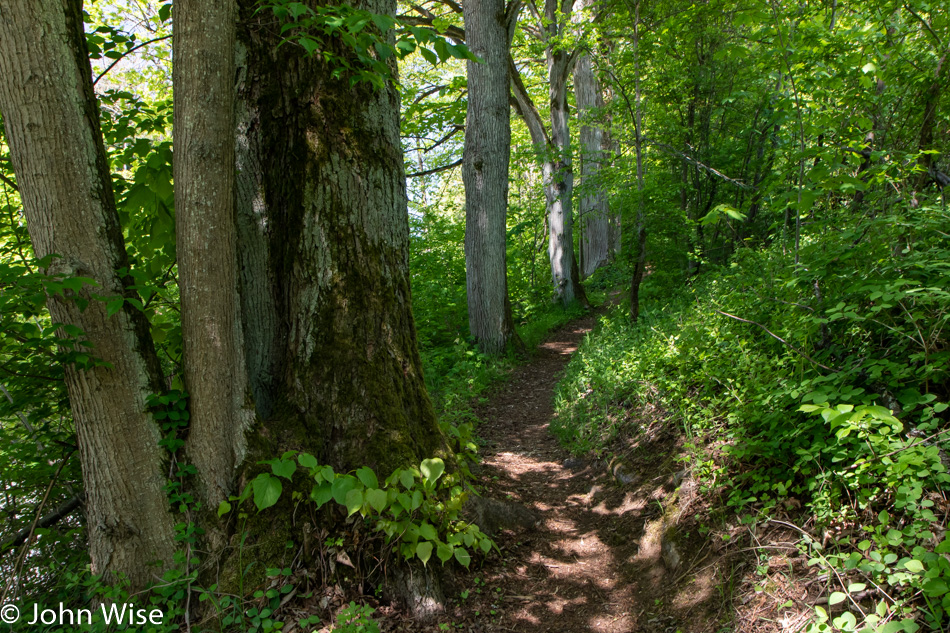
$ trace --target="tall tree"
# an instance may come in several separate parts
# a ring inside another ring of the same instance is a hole
[[[528,127],[533,143],[542,161],[542,172],[547,210],[549,236],[548,253],[551,265],[555,295],[565,305],[577,300],[586,305],[587,299],[580,279],[573,243],[573,174],[569,111],[567,95],[568,82],[579,50],[570,51],[564,41],[573,6],[571,1],[545,0],[543,15],[532,2],[528,5],[536,21],[535,29],[545,47],[551,125],[549,134],[513,60],[509,57],[514,105]]]
[[[249,0],[239,3],[240,49],[238,144],[237,248],[228,245],[229,178],[234,166],[225,122],[210,120],[229,93],[227,4],[216,4],[213,23],[189,25],[193,3],[179,5],[182,20],[179,44],[198,51],[178,51],[182,65],[175,79],[183,83],[176,139],[185,217],[179,238],[185,252],[185,293],[192,293],[182,321],[195,328],[185,360],[191,385],[209,389],[184,450],[197,459],[207,500],[220,498],[263,460],[289,449],[305,450],[343,471],[365,464],[384,472],[436,455],[450,457],[424,385],[410,306],[407,202],[398,133],[398,96],[393,84],[352,83],[339,66],[282,41],[280,26]],[[170,565],[175,548],[174,523],[166,498],[161,431],[147,410],[147,397],[164,389],[145,315],[126,300],[113,316],[98,296],[135,298],[130,279],[121,276],[129,264],[116,211],[85,46],[80,1],[16,1],[0,10],[0,66],[6,79],[0,88],[0,105],[36,254],[56,255],[49,273],[93,279],[74,296],[52,295],[48,304],[53,321],[84,330],[80,350],[96,358],[91,364],[67,367],[67,380],[83,464],[91,557],[95,573],[125,575],[137,590],[156,578],[153,562]],[[277,525],[258,515],[253,536],[263,544],[303,538],[303,527],[290,521]],[[232,253],[241,253],[241,321],[229,312],[237,295],[229,281],[213,292],[208,277],[235,265]],[[330,37],[325,44],[353,67],[363,62],[346,45]],[[355,8],[391,15],[396,7],[391,0],[366,0]],[[260,422],[245,433],[242,407],[252,402]],[[251,398],[243,392],[239,355],[247,357]],[[214,420],[211,402],[233,409]],[[214,362],[234,362],[234,373],[208,365]],[[206,79],[205,95],[195,94],[195,85]],[[210,385],[208,378],[235,382]]]
[[[581,277],[586,278],[608,261],[611,254],[611,234],[609,202],[602,180],[601,168],[610,150],[610,143],[603,127],[595,118],[603,115],[604,102],[601,86],[594,72],[590,56],[584,53],[578,59],[574,72],[574,89],[578,115],[581,120],[580,134],[582,183],[578,217],[582,227],[579,243]]]
[[[484,353],[500,353],[517,337],[512,319],[507,280],[506,251],[506,226],[511,129],[510,122],[508,59],[509,43],[504,0],[484,0],[464,3],[465,30],[468,47],[482,62],[467,61],[468,98],[463,161],[463,179],[466,197],[466,227],[465,242],[467,295],[470,330]]]
[[[409,228],[403,162],[399,136],[399,97],[390,81],[377,88],[367,82],[353,83],[333,65],[295,45],[282,45],[281,27],[259,10],[255,0],[240,0],[237,136],[238,235],[244,338],[253,397],[262,428],[254,433],[247,459],[271,456],[291,448],[310,451],[324,462],[344,470],[366,464],[382,472],[447,451],[424,385],[410,302],[408,259]],[[320,44],[355,66],[362,62],[339,38],[328,38]],[[361,0],[353,8],[392,16],[395,0]]]
[[[47,303],[53,322],[83,330],[77,348],[95,359],[83,366],[73,362],[66,367],[66,381],[78,442],[84,479],[86,519],[93,573],[112,578],[122,574],[137,588],[154,579],[154,562],[170,564],[175,547],[174,524],[165,493],[160,428],[147,410],[146,397],[162,390],[162,376],[144,314],[126,300],[114,315],[96,296],[135,298],[127,272],[129,264],[116,209],[108,162],[103,144],[84,35],[81,0],[9,0],[0,11],[0,107],[35,255],[54,258],[46,272],[52,276],[81,277],[92,281],[72,296],[51,295]]]
[[[237,268],[234,180],[235,169],[234,84],[236,9],[234,0],[180,0],[174,4],[174,145],[177,153],[174,165],[178,268],[181,303],[185,386],[190,398],[189,458],[197,469],[201,492],[208,506],[215,507],[232,492],[235,469],[243,460],[246,442],[243,433],[253,419],[253,412],[244,405],[249,401],[237,288]]]

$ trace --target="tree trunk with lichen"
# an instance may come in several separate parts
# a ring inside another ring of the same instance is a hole
[[[366,464],[382,472],[444,452],[446,447],[425,389],[411,311],[408,260],[409,228],[399,124],[398,92],[391,84],[377,90],[365,82],[351,87],[347,77],[334,78],[331,66],[291,44],[281,45],[279,27],[254,14],[256,2],[243,1],[243,21],[239,36],[246,56],[240,69],[238,134],[239,230],[243,307],[253,395],[263,425],[256,436],[257,453],[296,447],[341,470]],[[396,5],[386,0],[365,0],[357,8],[390,15]]]
[[[319,55],[309,56],[299,46],[281,43],[280,25],[266,18],[253,0],[241,0],[238,35],[237,206],[242,314],[249,379],[259,422],[249,435],[243,482],[255,473],[256,463],[291,450],[307,452],[341,472],[365,465],[375,469],[381,480],[396,468],[418,464],[423,458],[450,455],[425,388],[411,309],[408,262],[409,227],[399,128],[399,95],[391,82],[377,89],[365,82],[350,86],[349,76],[337,77]],[[288,540],[300,545],[307,529],[290,504],[288,517],[275,525],[271,509],[249,519],[249,542],[279,556]],[[392,15],[396,3],[388,0],[364,0],[356,8]],[[338,41],[332,44],[340,56],[351,55]]]

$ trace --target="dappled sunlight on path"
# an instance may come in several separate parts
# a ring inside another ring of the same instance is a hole
[[[552,392],[570,357],[593,324],[592,317],[562,331],[538,348],[538,356],[530,365],[520,368],[509,384],[479,411],[484,424],[480,431],[490,445],[485,452],[484,468],[493,495],[518,501],[535,511],[541,519],[534,534],[527,535],[514,569],[500,575],[497,581],[518,591],[503,615],[511,630],[526,631],[621,633],[635,630],[634,587],[623,552],[616,552],[604,538],[625,530],[620,518],[638,506],[630,502],[610,509],[600,497],[601,487],[593,483],[593,469],[577,460],[576,466],[548,431],[548,425],[553,415]]]

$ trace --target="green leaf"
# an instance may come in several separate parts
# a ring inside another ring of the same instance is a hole
[[[840,592],[833,592],[830,596],[828,600],[829,607],[830,606],[843,602],[847,597],[846,593]]]
[[[379,484],[377,476],[371,468],[365,466],[358,469],[356,473],[357,478],[368,488],[379,488]]]
[[[436,552],[438,557],[443,564],[453,557],[454,552],[454,548],[450,545],[439,542],[441,543],[438,543]]]
[[[274,475],[288,480],[292,480],[293,475],[296,471],[298,465],[291,460],[275,459],[277,460],[271,460],[270,464]]]
[[[423,522],[419,527],[420,535],[425,539],[433,541],[437,540],[438,536],[436,529],[428,522]]]
[[[260,512],[261,511],[276,504],[279,499],[282,492],[282,485],[279,479],[267,473],[260,473],[251,483],[253,491],[253,502]]]
[[[304,48],[308,55],[312,55],[319,51],[319,45],[317,41],[311,38],[307,37],[299,37],[297,41],[300,45]]]
[[[356,489],[352,489],[347,492],[345,500],[345,505],[348,511],[348,516],[351,516],[362,508],[364,500],[363,491]]]
[[[109,300],[107,303],[107,315],[111,317],[117,313],[121,310],[124,303],[124,297],[120,296]]]
[[[227,501],[222,501],[219,505],[217,513],[217,516],[220,517],[230,512],[231,510],[231,504]]]
[[[924,567],[921,561],[912,559],[904,563],[905,568],[910,571],[915,573],[919,573],[923,571]]]
[[[431,64],[436,66],[438,63],[438,59],[436,54],[430,50],[420,46],[419,51],[423,58]]]
[[[356,487],[358,483],[354,477],[347,475],[336,479],[332,482],[332,495],[334,500],[341,505],[346,505],[346,500],[348,493]]]
[[[454,551],[454,555],[457,561],[465,567],[467,568],[471,561],[471,556],[465,548],[461,547],[457,547]]]
[[[399,477],[401,483],[406,489],[410,489],[414,486],[415,482],[415,476],[413,472],[407,469],[405,469],[400,472]]]
[[[425,541],[417,544],[416,549],[416,555],[423,562],[424,566],[430,558],[433,548],[432,542]]]
[[[387,507],[387,494],[384,490],[376,489],[371,489],[366,492],[366,499],[369,504],[376,512],[380,513]]]
[[[442,459],[438,458],[424,459],[420,465],[420,469],[427,483],[433,486],[445,471],[445,465]]]
[[[298,461],[300,465],[306,468],[310,469],[314,469],[318,466],[318,462],[316,458],[312,455],[306,453],[302,453],[298,455]]]
[[[319,509],[333,498],[332,482],[328,481],[325,481],[320,484],[314,486],[311,492],[311,498],[316,504]]]

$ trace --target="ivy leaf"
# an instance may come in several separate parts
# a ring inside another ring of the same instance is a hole
[[[916,573],[924,572],[924,567],[921,561],[912,559],[904,563],[905,568],[910,571]]]
[[[414,486],[415,482],[415,476],[413,472],[409,470],[402,470],[399,475],[399,479],[402,484],[406,489],[410,489]]]
[[[431,524],[427,522],[423,522],[420,526],[419,532],[422,537],[428,540],[434,541],[437,540],[438,536],[436,529]]]
[[[437,544],[437,555],[440,560],[443,564],[453,557],[454,551],[454,547],[450,545],[442,543]]]
[[[356,479],[351,476],[344,476],[334,480],[332,484],[332,498],[339,504],[345,506],[348,493],[356,487],[357,483]]]
[[[251,484],[253,491],[253,502],[260,512],[261,511],[276,504],[282,492],[282,485],[279,479],[267,473],[262,473],[253,480]]]

